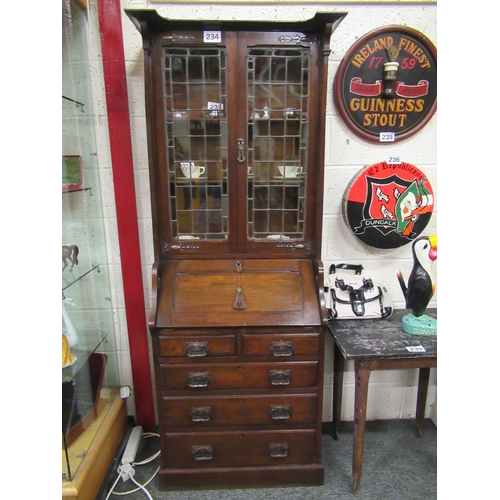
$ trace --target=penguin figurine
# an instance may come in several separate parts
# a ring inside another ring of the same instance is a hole
[[[412,245],[412,251],[414,264],[408,280],[408,285],[405,284],[401,271],[397,269],[397,276],[404,296],[406,301],[406,307],[412,310],[414,317],[419,317],[423,315],[435,291],[435,284],[431,270],[432,263],[437,259],[437,235],[417,237]]]

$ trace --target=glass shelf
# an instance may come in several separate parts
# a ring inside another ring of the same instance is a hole
[[[64,298],[64,291],[66,290],[89,274],[95,270],[99,273],[100,271],[100,266],[103,264],[96,264],[98,265],[94,265],[91,269],[87,271],[83,274],[78,277],[73,279],[73,281],[72,281],[67,284],[62,288],[63,296]]]

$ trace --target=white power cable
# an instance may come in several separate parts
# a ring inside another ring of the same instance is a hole
[[[117,470],[118,472],[118,476],[109,491],[105,500],[109,499],[111,495],[124,496],[142,490],[149,500],[153,500],[150,494],[145,487],[152,481],[159,471],[160,467],[158,467],[151,477],[143,485],[136,481],[133,477],[135,473],[134,466],[138,466],[146,464],[150,462],[159,456],[161,452],[159,451],[149,457],[139,462],[134,462],[130,464],[120,464]],[[117,484],[121,477],[125,481],[129,479],[137,486],[137,488],[123,492],[117,492],[113,491]],[[145,438],[154,437],[159,437],[159,434],[155,433],[145,433],[141,436]]]
[[[120,496],[125,496],[136,492],[141,490],[141,488],[139,487],[137,488],[123,492],[112,492],[113,495]],[[159,471],[160,467],[158,467],[154,473],[144,484],[138,486],[140,486],[144,487],[146,486],[152,481]],[[113,484],[113,489],[114,487],[118,481],[117,480],[114,486]],[[134,479],[133,482],[137,484],[137,483]]]
[[[118,475],[115,481],[109,491],[107,495],[105,500],[107,500],[110,498],[111,494],[114,494],[113,491],[117,484],[121,476],[121,470],[120,472],[121,467],[121,465],[118,469]]]
[[[131,476],[130,478],[133,483],[138,486],[139,489],[145,493],[149,500],[153,500],[153,499],[150,494],[144,486],[139,483]]]

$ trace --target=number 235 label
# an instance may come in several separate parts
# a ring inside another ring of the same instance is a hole
[[[203,39],[204,43],[219,43],[222,41],[221,32],[219,31],[204,31],[203,34]]]

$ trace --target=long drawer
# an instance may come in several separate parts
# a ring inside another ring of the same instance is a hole
[[[317,393],[310,394],[250,395],[221,395],[210,397],[162,397],[164,422],[166,427],[196,427],[219,426],[266,425],[280,425],[291,426],[299,424],[315,424],[317,417]]]
[[[295,387],[318,387],[318,361],[289,362],[261,362],[212,364],[206,363],[174,364],[160,363],[160,377],[162,390],[178,390],[229,389],[249,388],[253,389]]]
[[[165,433],[165,455],[162,462],[164,467],[179,468],[189,468],[231,466],[306,464],[314,462],[316,430],[304,430],[250,431],[187,433]]]

